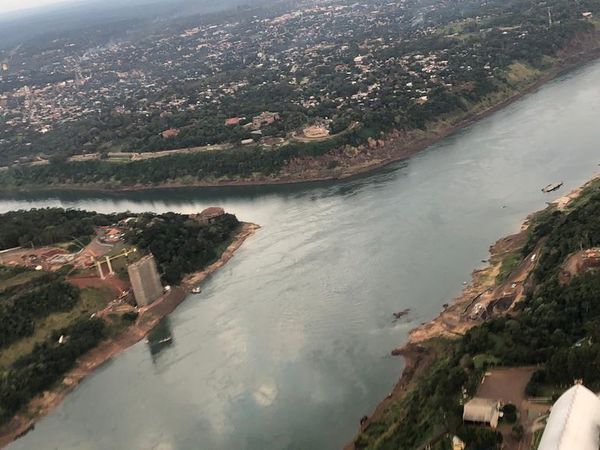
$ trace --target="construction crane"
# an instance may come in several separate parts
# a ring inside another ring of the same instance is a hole
[[[107,278],[102,269],[102,263],[106,263],[109,271],[108,275],[114,275],[114,271],[112,267],[111,261],[119,258],[126,257],[130,254],[138,252],[136,247],[129,250],[125,250],[121,253],[111,257],[105,256],[103,259],[97,260],[95,262],[99,275],[101,279]]]

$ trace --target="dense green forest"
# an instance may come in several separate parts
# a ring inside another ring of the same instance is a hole
[[[362,432],[357,441],[357,448],[400,449],[413,449],[441,431],[446,430],[468,437],[469,433],[461,423],[462,408],[460,402],[462,389],[473,395],[487,364],[477,367],[473,361],[494,361],[502,366],[538,365],[540,369],[535,374],[527,388],[528,395],[536,395],[543,384],[566,388],[576,379],[582,379],[587,386],[594,388],[600,386],[600,271],[592,270],[582,273],[567,284],[559,284],[557,275],[559,267],[567,256],[574,251],[600,244],[600,198],[599,183],[594,183],[572,207],[563,212],[550,209],[539,215],[530,228],[530,241],[528,247],[542,239],[546,240],[526,298],[515,314],[495,318],[468,331],[464,337],[454,340],[438,340],[426,343],[427,350],[437,355],[437,359],[404,398],[390,405],[381,419],[373,422]],[[470,450],[486,448],[468,440]],[[438,449],[446,449],[440,443]]]
[[[0,368],[0,424],[8,420],[37,394],[52,387],[74,364],[77,358],[96,345],[104,338],[134,320],[137,314],[133,312],[103,320],[89,318],[90,312],[94,312],[105,294],[87,292],[69,284],[61,273],[45,273],[14,266],[0,266],[0,357],[2,361]],[[138,214],[100,214],[88,211],[48,208],[11,212],[0,215],[0,248],[11,248],[17,245],[45,245],[74,240],[85,241],[94,235],[96,226],[110,225],[126,217],[136,219],[128,221],[129,228],[125,238],[127,244],[137,246],[143,253],[152,252],[155,256],[165,284],[176,284],[185,274],[201,269],[216,259],[230,241],[240,224],[234,215],[225,214],[217,218],[210,224],[204,224],[185,215],[169,213],[159,215],[150,213]],[[62,344],[58,342],[60,335],[66,337]],[[26,354],[21,354],[23,348],[29,348]]]
[[[71,310],[79,298],[79,290],[73,286],[57,279],[41,284],[39,278],[34,282],[30,282],[24,290],[22,285],[6,290],[0,293],[0,338],[0,349],[23,337],[32,335],[35,328],[35,319],[43,317],[54,312]],[[31,286],[36,284],[39,286]]]
[[[95,227],[109,225],[115,222],[119,215],[108,215],[73,209],[51,208],[33,209],[26,211],[12,211],[0,215],[0,250],[21,246],[33,245],[38,246],[46,245],[69,241],[76,239],[85,239],[94,234]]]
[[[155,257],[164,282],[168,284],[175,284],[181,281],[184,275],[201,269],[216,259],[232,237],[239,224],[238,220],[234,215],[226,214],[216,219],[214,223],[208,225],[202,224],[184,215],[169,213],[157,215],[147,213],[139,216],[135,224],[127,235],[127,240],[132,244],[147,252],[151,252]]]
[[[0,185],[8,188],[13,187],[50,184],[99,184],[108,183],[111,187],[157,184],[169,181],[190,181],[211,178],[225,178],[248,177],[255,173],[269,176],[277,174],[288,160],[299,157],[319,156],[347,144],[354,144],[367,141],[361,132],[357,131],[340,137],[322,142],[304,144],[298,143],[289,144],[277,150],[246,148],[190,154],[181,154],[154,159],[136,161],[128,163],[119,164],[103,160],[72,163],[58,162],[48,165],[24,167],[13,167],[0,175]]]
[[[210,226],[191,219],[186,215],[171,213],[157,215],[149,213],[139,214],[122,213],[118,214],[103,214],[82,210],[54,208],[10,212],[0,215],[0,250],[21,246],[35,245],[40,246],[72,241],[76,239],[81,243],[87,243],[94,234],[96,227],[111,225],[126,217],[137,217],[129,225],[130,229],[126,236],[127,243],[137,246],[144,252],[152,252],[156,258],[165,283],[174,284],[180,281],[185,274],[201,269],[218,257],[223,247],[231,238],[239,223],[234,215],[226,214],[218,218]]]
[[[32,352],[20,358],[6,371],[0,374],[0,423],[9,420],[13,415],[27,404],[32,397],[49,388],[55,383],[74,365],[77,358],[98,344],[106,336],[106,325],[102,319],[82,319],[73,324],[52,334],[45,342],[36,346]],[[62,344],[58,344],[59,336],[66,336],[66,341]]]

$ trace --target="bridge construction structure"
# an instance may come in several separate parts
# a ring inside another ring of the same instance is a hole
[[[124,251],[114,256],[107,256],[96,259],[95,264],[98,271],[99,276],[103,281],[107,276],[111,276],[115,274],[111,262],[112,261],[119,258],[126,257],[130,254],[137,252],[137,248],[133,248],[129,250],[124,250]],[[105,274],[102,265],[106,264],[108,270],[108,274]]]

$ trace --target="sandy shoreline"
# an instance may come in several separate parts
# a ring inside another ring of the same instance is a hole
[[[176,307],[184,301],[192,288],[202,282],[209,276],[227,263],[246,240],[254,234],[260,227],[254,224],[242,222],[235,236],[218,260],[201,271],[186,276],[180,285],[145,309],[140,310],[140,314],[135,324],[128,327],[115,337],[104,341],[78,359],[75,367],[65,374],[62,381],[54,389],[44,392],[33,399],[29,404],[26,411],[21,412],[6,424],[0,427],[0,448],[3,448],[32,429],[36,423],[58,406],[67,395],[71,392],[88,376],[95,370],[112,358],[143,339],[159,322],[162,318],[174,311]]]
[[[368,149],[368,153],[373,159],[347,165],[341,169],[323,169],[324,165],[314,164],[302,172],[285,174],[274,177],[260,177],[249,179],[227,179],[211,181],[198,181],[190,183],[169,182],[146,185],[111,186],[106,183],[90,184],[59,184],[5,188],[5,192],[68,191],[127,192],[160,189],[197,188],[232,187],[274,185],[286,185],[328,181],[343,180],[368,173],[396,162],[404,160],[462,129],[475,123],[489,116],[533,92],[548,82],[570,71],[600,58],[600,46],[588,50],[579,52],[567,58],[557,67],[550,70],[530,85],[517,91],[485,110],[469,113],[455,123],[445,124],[436,130],[427,132],[425,136],[420,136],[416,129],[408,133],[418,136],[407,136],[398,135],[385,138],[383,146],[379,149]],[[317,161],[309,158],[308,163]],[[379,150],[380,158],[375,156]]]
[[[465,317],[465,311],[485,294],[493,296],[496,277],[498,275],[503,257],[508,254],[520,245],[526,236],[526,227],[527,221],[525,221],[520,232],[500,239],[489,249],[490,257],[487,263],[482,267],[474,270],[471,275],[471,282],[465,286],[460,294],[447,304],[443,305],[440,313],[432,319],[411,330],[406,344],[391,351],[392,356],[401,356],[404,360],[404,368],[398,381],[389,395],[381,401],[360,425],[358,433],[343,449],[352,450],[359,433],[372,422],[377,421],[386,411],[389,406],[404,396],[419,377],[423,373],[435,362],[436,353],[427,347],[427,341],[438,337],[449,338],[460,336],[470,328],[483,322],[479,320],[470,320]]]
[[[450,302],[444,305],[442,311],[435,317],[410,331],[408,341],[402,346],[391,351],[392,356],[403,356],[405,365],[399,380],[390,394],[378,404],[365,421],[362,421],[360,431],[383,415],[390,404],[402,398],[422,373],[426,371],[435,360],[436,355],[427,348],[427,341],[436,338],[449,338],[461,336],[471,328],[485,322],[482,318],[470,319],[466,313],[473,310],[474,303],[480,303],[488,308],[492,317],[510,310],[524,298],[525,282],[527,276],[535,267],[536,259],[531,257],[539,253],[542,242],[538,243],[533,251],[523,258],[523,262],[517,267],[505,281],[498,283],[496,278],[499,273],[503,259],[511,253],[520,249],[526,243],[529,224],[534,212],[527,217],[521,225],[519,232],[500,239],[489,248],[490,257],[483,267],[473,270],[470,283],[464,287],[461,293]],[[565,208],[571,201],[579,197],[586,188],[599,179],[600,175],[594,175],[589,181],[568,193],[547,203],[560,210]],[[504,299],[510,299],[510,306],[499,311],[493,311],[495,304]],[[353,450],[358,433],[350,443],[345,446],[345,450]]]

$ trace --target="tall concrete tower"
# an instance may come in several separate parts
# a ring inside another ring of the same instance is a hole
[[[154,256],[151,254],[142,258],[138,261],[128,266],[128,273],[135,297],[138,306],[145,306],[150,304],[156,300],[163,293],[163,289]]]

